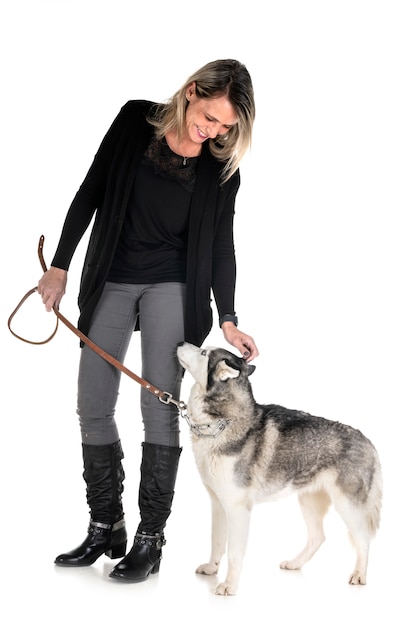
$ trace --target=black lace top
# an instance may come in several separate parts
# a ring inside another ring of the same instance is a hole
[[[185,158],[174,153],[164,140],[159,141],[153,138],[146,151],[138,168],[124,223],[114,259],[107,280],[114,282],[137,283],[172,282],[186,282],[187,239],[190,203],[195,181],[198,158]]]
[[[159,141],[153,138],[148,147],[142,160],[142,164],[153,167],[155,172],[160,176],[177,182],[189,191],[193,191],[194,188],[197,157],[190,158],[183,157],[173,152],[169,147],[165,139]]]

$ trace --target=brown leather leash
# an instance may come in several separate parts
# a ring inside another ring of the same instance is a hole
[[[56,317],[56,325],[54,331],[47,339],[37,342],[26,339],[20,336],[13,331],[11,327],[12,320],[25,301],[34,293],[38,291],[37,286],[26,293],[9,317],[8,322],[8,327],[10,331],[14,336],[23,341],[35,345],[42,345],[49,342],[55,335],[58,329],[59,319],[91,349],[101,357],[112,365],[131,378],[157,397],[162,403],[166,404],[173,403],[182,411],[187,407],[183,401],[175,400],[169,392],[160,390],[150,383],[143,379],[127,368],[120,362],[94,343],[60,313],[56,306],[52,307]],[[44,236],[41,235],[38,246],[38,255],[43,271],[46,272],[47,268],[43,255]]]

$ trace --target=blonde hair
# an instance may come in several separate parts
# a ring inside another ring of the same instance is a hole
[[[234,107],[238,121],[226,134],[209,140],[209,147],[212,154],[217,160],[225,163],[222,174],[223,183],[229,179],[238,168],[242,158],[251,145],[252,139],[253,124],[255,117],[255,107],[253,87],[250,75],[244,65],[238,61],[231,59],[214,61],[205,65],[188,78],[184,84],[166,103],[158,105],[149,121],[156,129],[156,137],[161,138],[168,132],[173,130],[178,133],[179,138],[183,135],[185,128],[185,113],[187,104],[186,91],[190,84],[194,82],[196,95],[201,98],[210,99],[225,95]]]

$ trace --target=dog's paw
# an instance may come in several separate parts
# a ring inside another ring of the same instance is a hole
[[[289,561],[287,560],[280,563],[280,568],[286,570],[297,570],[301,569],[301,565],[298,561],[294,560]]]
[[[366,585],[366,576],[357,570],[355,570],[352,574],[349,579],[349,584],[354,585]]]
[[[227,596],[231,596],[236,595],[236,593],[237,589],[235,585],[233,585],[227,581],[218,584],[216,588],[215,593],[216,595]]]
[[[209,563],[211,562],[203,564],[202,564],[197,567],[196,572],[197,574],[212,575],[217,574],[219,567],[219,565],[215,563]]]

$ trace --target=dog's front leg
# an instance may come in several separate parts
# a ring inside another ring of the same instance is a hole
[[[211,501],[211,553],[209,561],[210,562],[199,565],[195,573],[210,575],[217,574],[221,560],[225,552],[228,532],[227,517],[224,509],[222,505],[215,494],[208,488]]]
[[[248,504],[238,503],[227,508],[228,526],[228,568],[225,581],[218,584],[215,593],[218,595],[235,595],[238,587],[244,559],[248,538],[250,522],[250,515],[251,511]]]

